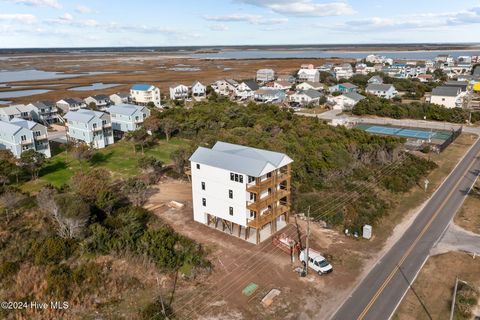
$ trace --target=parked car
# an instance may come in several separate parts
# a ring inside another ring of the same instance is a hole
[[[309,260],[308,265],[308,266],[316,272],[320,274],[320,275],[329,273],[333,271],[333,268],[329,262],[318,252],[312,249],[309,249],[308,260]],[[304,266],[304,268],[306,264],[305,260],[306,256],[306,251],[305,249],[300,252],[300,260]]]

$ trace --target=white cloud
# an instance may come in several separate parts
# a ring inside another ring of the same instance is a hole
[[[276,13],[287,15],[309,17],[320,17],[333,16],[350,15],[356,12],[347,2],[333,2],[321,3],[311,0],[235,0],[239,2],[269,9]]]
[[[267,25],[280,24],[288,22],[288,19],[283,17],[279,18],[267,18],[260,15],[244,14],[229,14],[231,15],[215,16],[205,16],[204,19],[209,21],[224,22],[246,22],[251,24],[262,25]]]
[[[0,21],[12,21],[29,24],[36,23],[37,19],[34,15],[30,14],[1,14],[0,12]]]
[[[228,31],[229,29],[229,27],[223,24],[214,24],[216,25],[211,25],[207,27],[212,31]]]
[[[85,14],[92,13],[93,11],[90,7],[82,5],[80,5],[75,8],[76,12],[83,14]]]
[[[348,21],[344,23],[330,26],[318,25],[319,26],[346,32],[353,31],[360,31],[381,32],[393,30],[439,30],[439,28],[446,28],[456,26],[474,24],[480,23],[480,7],[476,7],[471,9],[457,12],[435,13],[428,13],[414,14],[406,16],[402,15],[390,18],[376,17]]]
[[[19,4],[22,4],[30,6],[45,6],[54,8],[59,9],[62,7],[58,0],[10,0],[12,1]]]

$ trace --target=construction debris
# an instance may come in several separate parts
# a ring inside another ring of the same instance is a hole
[[[269,307],[273,302],[274,298],[280,295],[281,291],[277,289],[273,289],[262,299],[262,303],[265,307]]]
[[[168,205],[171,208],[182,209],[184,206],[184,204],[176,201],[174,201],[173,200],[169,202]]]

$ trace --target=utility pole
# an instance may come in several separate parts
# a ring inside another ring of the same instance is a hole
[[[309,246],[310,228],[310,206],[308,207],[307,216],[307,231],[306,238],[305,263],[306,261],[305,268],[305,275],[308,275],[308,271],[309,255]]]
[[[459,282],[458,275],[455,280],[455,283],[453,296],[451,306],[450,315],[449,319],[452,320],[454,316],[455,305],[456,303],[456,298],[458,286],[458,280]]]

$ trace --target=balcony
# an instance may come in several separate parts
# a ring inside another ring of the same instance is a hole
[[[285,205],[281,205],[273,209],[267,211],[263,214],[254,219],[248,219],[247,221],[247,225],[252,228],[259,229],[277,218],[283,214],[288,213],[289,209],[289,206]]]
[[[257,178],[257,182],[256,183],[248,184],[246,190],[249,192],[257,193],[258,194],[263,190],[264,190],[266,186],[273,186],[274,182],[279,183],[289,179],[291,175],[287,172],[283,173],[280,173],[276,175],[272,175],[272,176],[264,180],[261,180]]]
[[[254,202],[248,202],[247,200],[247,208],[254,211],[258,212],[267,207],[268,205],[273,203],[290,194],[287,190],[283,189],[280,189],[275,192],[273,192],[265,197],[260,199],[258,199]]]
[[[23,145],[29,145],[33,143],[34,142],[30,139],[26,139],[28,140],[23,140],[20,142],[22,146]]]
[[[37,141],[46,140],[48,139],[46,134],[42,135],[36,136],[33,138]]]
[[[145,121],[142,119],[137,119],[139,120],[134,120],[134,123],[137,124],[141,124]]]

